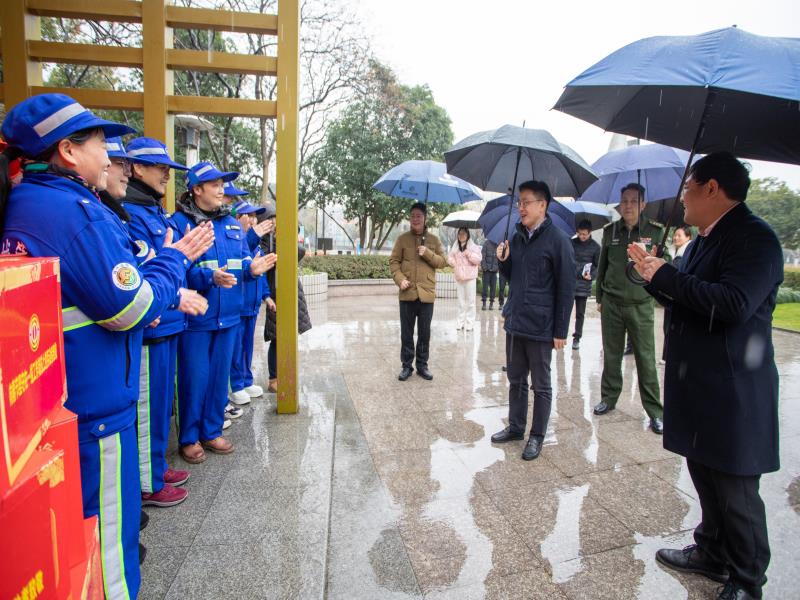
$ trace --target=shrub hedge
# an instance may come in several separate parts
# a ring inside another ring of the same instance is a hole
[[[786,270],[784,272],[784,279],[783,286],[794,289],[800,289],[800,271]]]
[[[308,268],[314,271],[327,273],[329,280],[364,279],[378,279],[391,278],[389,266],[389,257],[384,255],[332,255],[312,256],[306,255],[301,262],[301,267]]]

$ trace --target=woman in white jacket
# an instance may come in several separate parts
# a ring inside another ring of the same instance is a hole
[[[457,329],[464,328],[468,331],[473,330],[476,310],[476,281],[478,273],[478,269],[482,259],[481,248],[471,241],[469,230],[465,228],[459,228],[457,236],[457,240],[450,249],[448,256],[448,262],[454,269],[458,298],[458,306]]]

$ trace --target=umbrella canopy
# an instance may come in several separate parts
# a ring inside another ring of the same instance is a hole
[[[578,196],[597,179],[588,164],[570,147],[558,142],[548,131],[505,125],[498,129],[476,133],[455,144],[445,155],[448,172],[485,190],[506,193],[519,182],[535,179],[546,182],[554,196]]]
[[[482,198],[481,191],[469,183],[447,173],[444,163],[429,161],[411,160],[402,163],[386,172],[372,187],[377,190],[391,196],[405,198],[421,202],[437,202],[458,204]]]
[[[442,224],[449,227],[474,229],[481,228],[478,220],[481,214],[476,211],[468,210],[463,210],[451,213],[446,216],[443,221]]]
[[[611,216],[607,208],[596,203],[576,201],[567,201],[557,200],[551,205],[550,212],[554,212],[553,210],[556,206],[567,211],[571,214],[576,228],[579,223],[584,220],[588,220],[591,224],[591,231],[601,228],[611,221]],[[574,233],[574,231],[570,235]]]
[[[693,36],[651,37],[630,44],[618,50],[585,71],[568,84],[554,108],[594,124],[606,130],[625,134],[700,153],[725,150],[744,158],[800,164],[800,39],[757,36],[733,26]]]
[[[485,238],[497,244],[511,237],[520,218],[516,203],[508,194],[489,202],[478,220]],[[571,237],[575,232],[573,215],[564,209],[557,208],[555,200],[549,206],[548,213],[554,225]],[[509,222],[509,203],[511,207],[511,217]]]

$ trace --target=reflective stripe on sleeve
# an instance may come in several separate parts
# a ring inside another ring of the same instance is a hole
[[[87,326],[96,323],[84,313],[77,308],[77,306],[73,306],[62,309],[62,317],[63,331],[66,332]]]
[[[242,270],[242,260],[240,259],[228,259],[227,261],[227,265],[229,270]]]
[[[149,309],[153,301],[153,291],[148,281],[144,280],[135,297],[125,308],[116,315],[108,319],[97,321],[97,324],[107,329],[117,331],[126,331],[133,327],[139,322]]]
[[[208,260],[197,263],[197,266],[214,270],[216,270],[219,268],[219,264],[217,260]]]

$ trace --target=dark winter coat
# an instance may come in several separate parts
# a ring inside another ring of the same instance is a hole
[[[590,237],[586,242],[582,242],[579,238],[576,237],[571,240],[575,257],[576,269],[576,286],[575,297],[587,297],[591,295],[592,281],[596,278],[600,255],[601,246]],[[587,280],[583,278],[583,269],[586,264],[591,264],[591,280]]]
[[[496,254],[497,244],[487,239],[482,246],[482,253],[481,270],[484,272],[497,272],[499,268],[498,260]]]
[[[311,329],[312,325],[301,281],[298,278],[298,333],[301,334]],[[276,313],[267,308],[265,322],[264,337],[265,341],[273,341],[277,339],[277,328]],[[272,299],[276,301],[277,295],[275,284],[276,280],[276,268],[274,267],[267,272],[269,287]],[[268,254],[274,251],[274,236],[266,236],[262,241],[262,251]],[[304,247],[298,244],[298,262],[304,257],[305,253]]]
[[[510,256],[504,261],[499,262],[500,272],[508,279],[511,292],[506,305],[507,309],[504,327],[507,333],[539,341],[549,341],[567,338],[575,291],[575,264],[572,246],[567,235],[554,226],[550,218],[546,217],[545,221],[538,227],[530,238],[525,227],[520,223],[511,241]]]
[[[783,259],[780,243],[771,228],[742,202],[723,217],[706,237],[692,241],[678,270],[668,263],[658,270],[647,289],[658,301],[672,308],[666,329],[664,403],[664,445],[666,449],[722,472],[746,476],[775,471],[779,469],[778,412],[778,372],[775,364],[772,337],[772,317],[778,289],[783,279]]]

